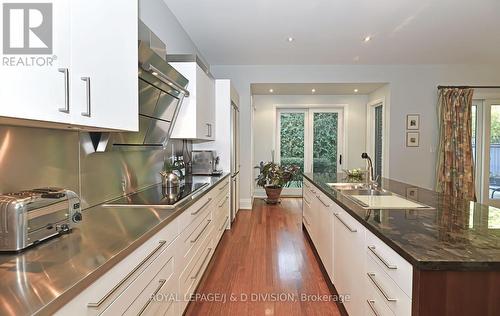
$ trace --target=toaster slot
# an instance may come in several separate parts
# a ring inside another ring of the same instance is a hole
[[[41,229],[45,229],[50,225],[55,225],[62,221],[68,221],[69,216],[68,209],[68,201],[63,201],[46,206],[41,208],[35,209],[28,211],[27,216],[28,232],[29,232]]]

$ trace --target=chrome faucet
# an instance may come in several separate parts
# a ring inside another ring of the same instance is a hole
[[[376,188],[378,187],[378,183],[374,175],[374,170],[372,161],[368,154],[365,151],[363,154],[362,152],[361,158],[366,159],[368,164],[368,183]]]

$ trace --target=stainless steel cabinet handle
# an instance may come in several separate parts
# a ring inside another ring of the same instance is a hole
[[[210,133],[210,124],[208,123],[206,123],[207,127],[207,132],[206,137],[210,137],[211,136]]]
[[[387,301],[394,302],[398,300],[390,297],[386,292],[378,283],[375,278],[375,273],[369,273],[371,272],[367,273],[367,274],[369,278],[377,288]]]
[[[324,202],[319,195],[316,195],[316,196],[321,203],[326,207],[330,207],[330,205]]]
[[[163,247],[166,245],[166,241],[162,240],[160,240],[158,246],[147,256],[131,271],[117,284],[108,292],[96,303],[89,303],[86,305],[90,308],[98,308],[119,288],[134,274],[153,256]]]
[[[67,68],[59,68],[58,71],[64,74],[64,108],[59,108],[59,111],[65,113],[69,113],[70,109],[69,100],[70,99],[69,96],[69,69]]]
[[[219,231],[223,231],[221,230],[225,229],[226,226],[229,218],[230,217],[226,216],[225,220],[222,226],[219,230]]]
[[[211,202],[212,198],[210,198],[196,211],[191,213],[191,215],[195,215],[199,213],[205,206]]]
[[[229,196],[226,196],[226,197],[222,203],[218,206],[220,208],[224,205],[227,200],[228,200]]]
[[[304,216],[303,215],[303,220],[307,226],[310,226],[309,222],[308,222],[306,217]]]
[[[304,197],[306,196],[303,196],[303,199],[306,204],[310,206],[310,202]]]
[[[196,237],[195,239],[191,240],[191,243],[193,243],[197,242],[200,237],[209,225],[211,222],[211,220],[208,220],[207,223]]]
[[[392,269],[393,270],[397,269],[397,266],[389,263],[389,262],[382,257],[379,253],[375,251],[376,247],[373,245],[369,246],[368,245],[368,249],[384,264],[388,269]]]
[[[368,298],[367,302],[371,310],[375,316],[382,316],[378,312],[375,307],[375,301],[373,300],[369,300]]]
[[[355,232],[357,232],[357,229],[354,229],[352,228],[346,223],[342,220],[338,213],[334,213],[335,217],[350,231],[354,233]]]
[[[223,186],[219,188],[219,191],[221,191],[229,185],[229,181],[227,182],[225,182],[227,183]]]
[[[159,282],[159,284],[155,291],[150,295],[150,297],[144,306],[143,306],[138,314],[138,315],[142,315],[147,308],[150,304],[153,299],[158,293],[164,285],[166,282],[166,280],[164,279],[160,279]]]
[[[81,77],[81,80],[86,82],[86,105],[87,107],[86,112],[82,112],[81,114],[82,116],[91,117],[91,92],[90,77]]]
[[[208,252],[202,263],[199,268],[195,275],[192,277],[190,278],[193,279],[197,279],[199,274],[201,271],[206,261],[209,257],[212,250],[212,248],[208,248]]]

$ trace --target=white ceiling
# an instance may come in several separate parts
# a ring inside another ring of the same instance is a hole
[[[164,0],[210,64],[408,64],[459,64],[500,63],[500,0],[196,0]],[[366,43],[362,39],[369,34],[373,40]],[[290,43],[286,40],[290,36],[296,39]]]
[[[364,95],[369,94],[383,86],[385,83],[261,83],[257,84],[251,84],[251,89],[252,95]],[[312,89],[316,89],[313,94]],[[274,90],[270,93],[270,89]]]

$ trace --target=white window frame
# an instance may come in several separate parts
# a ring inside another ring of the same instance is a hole
[[[375,144],[375,108],[382,105],[382,172],[382,177],[389,178],[389,168],[388,163],[389,157],[387,144],[388,140],[388,127],[386,113],[387,109],[386,108],[385,99],[381,98],[368,103],[367,105],[366,142],[366,151],[371,157],[375,156],[374,148]]]
[[[280,163],[281,159],[280,154],[280,127],[281,123],[280,118],[280,113],[305,113],[304,132],[304,172],[312,172],[313,156],[312,158],[313,148],[313,134],[311,133],[313,126],[313,117],[312,113],[337,112],[339,113],[339,124],[338,129],[342,132],[341,145],[337,152],[337,162],[342,154],[342,166],[337,167],[341,169],[346,167],[348,160],[348,155],[347,132],[347,104],[313,104],[309,105],[303,104],[280,104],[274,106],[275,120],[273,141],[274,139],[274,156],[275,162]],[[284,196],[302,196],[302,188],[284,188],[283,193]]]

